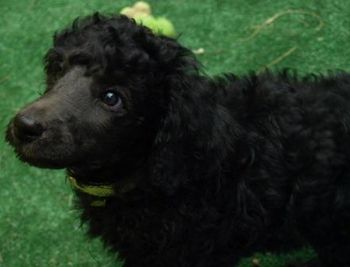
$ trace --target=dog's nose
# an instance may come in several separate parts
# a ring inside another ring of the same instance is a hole
[[[40,137],[44,131],[44,128],[42,124],[37,121],[32,117],[21,114],[18,114],[15,118],[14,123],[13,121],[14,129],[14,135],[20,140],[24,142],[30,142]]]

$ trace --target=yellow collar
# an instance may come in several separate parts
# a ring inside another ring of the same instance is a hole
[[[86,194],[98,197],[109,197],[115,195],[115,193],[114,189],[112,185],[100,184],[93,185],[91,184],[88,185],[79,183],[78,182],[74,177],[70,176],[69,175],[69,180],[73,188]]]
[[[95,197],[97,197],[97,198],[91,201],[90,206],[95,207],[104,207],[106,204],[106,198],[109,197],[116,195],[114,189],[112,185],[100,184],[93,185],[91,184],[88,185],[79,183],[78,182],[74,177],[70,176],[68,178],[73,189]]]
[[[114,184],[84,184],[78,181],[72,176],[68,176],[69,181],[71,185],[74,190],[79,191],[88,195],[92,196],[94,199],[91,201],[90,206],[97,207],[104,207],[106,204],[106,199],[110,197],[116,196],[120,196],[133,190],[136,186],[137,177],[132,179],[127,179],[124,181]]]

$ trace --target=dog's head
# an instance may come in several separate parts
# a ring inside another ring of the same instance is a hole
[[[216,154],[210,152],[212,147],[217,146],[217,140],[212,139],[213,133],[212,128],[216,128],[214,114],[219,114],[221,125],[227,115],[212,111],[216,109],[213,91],[207,91],[205,83],[196,85],[194,89],[186,82],[187,78],[197,73],[197,63],[189,50],[178,44],[175,40],[155,35],[149,30],[122,16],[114,17],[106,17],[97,14],[75,21],[72,26],[54,36],[54,44],[45,57],[47,88],[42,96],[19,111],[9,125],[6,138],[14,148],[20,159],[36,166],[50,168],[87,169],[92,168],[109,169],[135,169],[141,161],[152,162],[154,179],[166,184],[177,183],[176,176],[181,176],[192,165],[185,162],[202,158],[204,153]],[[204,150],[196,149],[201,146],[205,146]],[[170,179],[161,179],[164,175]],[[212,157],[205,156],[210,161]]]
[[[187,50],[179,45],[176,41],[165,37],[156,36],[144,27],[138,26],[126,17],[106,17],[96,14],[87,18],[76,20],[71,27],[54,35],[54,44],[45,57],[47,81],[47,89],[42,96],[22,109],[10,123],[7,134],[7,139],[14,147],[20,158],[29,163],[40,167],[63,168],[79,165],[97,164],[101,161],[125,161],[126,158],[142,156],[151,145],[151,141],[159,124],[161,110],[166,106],[165,100],[167,91],[165,82],[168,76],[180,74],[186,68],[194,66]]]

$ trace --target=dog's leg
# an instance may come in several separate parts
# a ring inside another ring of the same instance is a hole
[[[324,239],[323,245],[319,244],[315,244],[314,247],[319,257],[320,261],[322,267],[340,267],[338,266],[346,267],[350,267],[350,237],[348,237],[346,241],[343,236],[339,236],[335,239],[332,238],[329,240]]]
[[[324,183],[326,185],[322,185],[322,176],[316,181],[310,181],[305,179],[305,184],[299,187],[299,192],[295,195],[291,215],[292,220],[297,230],[313,248],[318,256],[319,264],[312,262],[305,266],[330,267],[350,267],[350,177],[344,175],[344,177],[337,177],[337,185]]]
[[[311,262],[305,265],[307,267],[350,267],[350,224],[345,232],[342,223],[339,224],[333,224],[332,227],[320,228],[315,228],[307,233],[305,235],[316,252],[319,258],[319,262]]]

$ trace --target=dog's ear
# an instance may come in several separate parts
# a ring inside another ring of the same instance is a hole
[[[153,184],[166,193],[171,194],[181,185],[185,184],[189,178],[190,174],[191,160],[193,157],[192,153],[196,153],[189,147],[192,143],[193,136],[191,132],[189,132],[191,118],[193,115],[191,112],[192,108],[189,102],[184,101],[184,97],[180,94],[181,88],[180,82],[178,81],[179,91],[169,91],[168,100],[169,101],[165,110],[166,115],[162,118],[160,126],[154,142],[153,151],[151,158],[151,177]],[[172,86],[174,86],[174,81],[172,81]],[[182,101],[182,107],[179,106]]]
[[[168,194],[172,194],[177,191],[180,187],[189,184],[201,183],[214,176],[219,177],[222,172],[222,164],[234,146],[233,141],[235,136],[239,130],[232,121],[232,117],[220,106],[216,100],[217,95],[205,79],[198,76],[179,76],[173,78],[170,84],[167,109],[163,118],[157,135],[154,142],[153,151],[150,164],[151,168],[150,172],[153,184]]]

